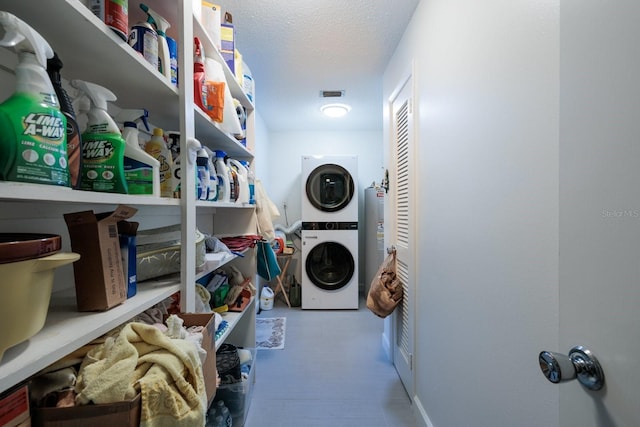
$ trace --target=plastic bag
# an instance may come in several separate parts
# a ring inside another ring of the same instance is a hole
[[[403,290],[402,285],[396,274],[396,253],[394,249],[385,259],[379,268],[371,283],[367,299],[367,306],[373,313],[382,318],[386,317],[393,312],[397,305],[402,301],[403,295]]]

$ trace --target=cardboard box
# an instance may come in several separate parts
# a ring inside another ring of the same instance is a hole
[[[120,244],[121,256],[125,280],[127,283],[127,298],[130,298],[136,295],[137,291],[137,261],[136,240],[136,236],[139,223],[130,221],[118,221],[118,231]]]
[[[22,385],[5,393],[0,396],[0,426],[7,427],[15,427],[28,425],[29,417],[30,413],[29,408],[29,400],[28,385]]]
[[[139,394],[133,400],[104,404],[87,405],[63,408],[33,408],[32,421],[34,427],[138,427],[140,423],[141,399]]]
[[[87,211],[65,214],[64,218],[68,228],[73,252],[80,253],[81,257],[73,266],[74,270],[77,306],[79,311],[97,311],[106,310],[125,301],[127,296],[127,283],[124,276],[117,226],[118,221],[126,220],[134,215],[138,210],[120,204],[115,211],[95,215],[93,211]]]
[[[217,380],[215,336],[215,325],[213,313],[183,313],[176,315],[184,320],[184,327],[197,326],[204,326],[202,333],[203,337],[202,347],[207,353],[206,359],[202,367],[208,403],[211,403],[216,393]]]

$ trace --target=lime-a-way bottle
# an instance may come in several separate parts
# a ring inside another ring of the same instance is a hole
[[[125,142],[116,123],[107,111],[107,101],[116,101],[116,97],[111,91],[99,85],[81,80],[72,80],[71,85],[82,92],[89,98],[91,105],[88,115],[87,127],[82,136],[83,162],[82,168],[81,189],[100,192],[123,193],[128,193],[128,189],[124,171],[124,162]]]
[[[66,118],[60,110],[57,96],[46,71],[47,59],[53,57],[53,51],[43,37],[27,24],[12,14],[2,11],[0,15],[0,25],[4,32],[4,36],[0,41],[0,46],[9,47],[16,51],[18,56],[18,64],[16,68],[16,91],[0,105],[0,180],[14,181],[64,186],[69,186],[69,178],[66,136]]]

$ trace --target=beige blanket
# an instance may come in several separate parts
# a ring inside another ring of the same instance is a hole
[[[205,422],[206,404],[206,395],[202,370],[198,352],[194,344],[180,339],[170,339],[153,326],[134,322],[126,325],[116,337],[107,339],[104,344],[92,349],[84,359],[78,377],[76,388],[77,395],[76,404],[107,403],[132,399],[140,392],[142,405],[140,427],[185,426],[203,426]]]

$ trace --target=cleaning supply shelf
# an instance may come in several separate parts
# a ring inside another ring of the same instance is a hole
[[[68,354],[70,350],[84,345],[180,290],[179,279],[142,282],[138,287],[138,294],[120,305],[104,312],[76,312],[76,300],[72,290],[53,294],[45,326],[40,332],[28,340],[7,350],[0,365],[0,393],[27,377],[32,375]]]

